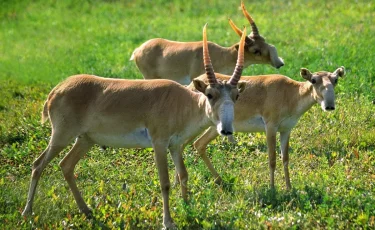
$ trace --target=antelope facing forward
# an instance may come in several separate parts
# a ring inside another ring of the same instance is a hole
[[[239,93],[245,87],[244,83],[238,84],[243,68],[243,48],[238,51],[238,61],[233,74],[228,82],[217,80],[216,77],[225,78],[225,76],[214,72],[207,49],[206,25],[203,30],[204,54],[204,61],[208,83],[198,79],[193,81],[196,89],[201,93],[194,92],[171,80],[135,80],[111,79],[88,75],[80,75],[72,76],[55,87],[48,96],[42,115],[42,121],[50,120],[52,127],[52,135],[48,146],[33,164],[31,180],[27,202],[23,215],[31,213],[36,187],[42,172],[48,163],[74,139],[76,139],[74,146],[60,163],[65,178],[68,183],[80,210],[89,216],[91,212],[78,190],[73,173],[76,164],[94,144],[117,147],[130,148],[144,148],[153,147],[158,170],[163,201],[163,224],[167,227],[174,227],[169,208],[169,195],[170,183],[168,174],[167,149],[170,151],[181,182],[182,199],[187,200],[187,185],[188,175],[182,157],[182,152],[186,144],[211,125],[215,125],[219,133],[223,135],[231,135],[233,131],[232,124],[234,113],[234,103]],[[240,44],[244,44],[245,36],[242,36]]]
[[[292,129],[297,123],[300,117],[316,103],[319,103],[324,111],[330,111],[335,109],[335,97],[334,88],[336,85],[339,77],[343,77],[345,73],[344,67],[340,67],[332,73],[323,71],[312,73],[307,69],[302,68],[300,74],[307,82],[297,82],[285,76],[279,75],[243,76],[241,82],[246,82],[246,87],[241,96],[235,105],[235,119],[233,124],[236,132],[265,132],[267,141],[269,159],[270,175],[270,184],[272,189],[274,186],[274,175],[276,164],[276,133],[280,132],[280,142],[285,178],[287,189],[291,188],[289,173],[288,169],[289,157],[288,151],[290,134]],[[206,148],[210,141],[217,137],[214,127],[210,127],[199,139],[195,141],[194,146],[215,178],[217,183],[221,183],[222,180],[214,168],[206,154]],[[206,76],[200,76],[199,80],[206,81]],[[191,84],[187,87],[194,90],[194,86]],[[228,77],[224,77],[220,80],[224,80]]]
[[[180,42],[172,41],[160,38],[156,38],[145,42],[140,47],[136,48],[129,60],[134,60],[138,68],[143,75],[145,79],[158,79],[163,78],[173,80],[185,85],[190,84],[193,79],[204,73],[204,68],[202,60],[202,42]],[[260,35],[257,27],[254,21],[245,8],[243,2],[241,2],[242,11],[251,24],[252,29],[252,33],[246,37],[244,51],[245,49],[245,58],[244,66],[245,68],[251,64],[269,64],[276,68],[279,68],[284,65],[283,60],[278,56],[276,48],[272,45],[266,43],[265,39]],[[208,43],[210,55],[212,58],[212,62],[215,67],[216,72],[226,74],[230,74],[236,61],[239,47],[238,42],[230,47],[223,47],[211,42]],[[235,25],[231,20],[228,21],[237,34],[241,36],[242,32]],[[178,66],[178,68],[172,68]]]

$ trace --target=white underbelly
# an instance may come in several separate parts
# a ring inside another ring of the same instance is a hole
[[[279,126],[279,130],[280,132],[285,131],[291,130],[291,129],[295,127],[298,121],[299,117],[295,118],[297,117],[290,117],[286,119],[281,122]]]
[[[259,117],[254,117],[248,120],[243,121],[239,122],[234,122],[234,126],[235,132],[265,132],[265,123],[262,117],[258,116]]]
[[[107,146],[121,148],[148,148],[152,147],[151,137],[150,137],[147,129],[145,128],[140,128],[131,132],[123,133],[90,133],[86,134],[97,144]]]
[[[254,117],[248,120],[243,121],[234,123],[235,132],[265,132],[266,128],[266,124],[261,116],[257,116],[259,117]],[[295,127],[296,123],[298,122],[298,118],[292,117],[288,117],[288,118],[281,121],[276,128],[278,132],[288,131]]]

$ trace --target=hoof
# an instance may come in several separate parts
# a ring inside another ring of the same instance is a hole
[[[29,208],[25,208],[23,212],[22,211],[22,216],[26,217],[31,215],[32,214],[32,210]]]
[[[172,222],[174,221],[168,221],[167,223],[163,223],[163,225],[164,225],[162,229],[164,230],[168,230],[166,229],[171,230],[178,229],[177,226]]]
[[[187,195],[182,197],[183,199],[184,204],[187,205],[189,202],[188,196]]]
[[[223,185],[223,181],[222,181],[221,177],[217,177],[214,182],[215,182],[215,184],[219,185]]]
[[[81,211],[85,214],[86,218],[90,219],[93,218],[93,213],[91,209],[86,209]]]

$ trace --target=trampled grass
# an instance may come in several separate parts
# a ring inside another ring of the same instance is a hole
[[[31,164],[46,146],[50,133],[49,125],[40,125],[40,115],[43,103],[52,87],[67,76],[79,73],[88,73],[106,77],[143,78],[133,63],[128,61],[133,50],[149,38],[160,37],[182,41],[201,40],[201,28],[208,21],[208,39],[224,46],[229,46],[240,40],[227,23],[228,16],[239,25],[248,25],[238,8],[240,1],[135,1],[51,1],[1,1],[0,7],[0,228],[141,228],[152,229],[162,227],[162,206],[156,167],[150,150],[102,149],[94,147],[76,167],[77,183],[87,202],[94,212],[94,219],[88,220],[79,212],[72,195],[58,165],[64,154],[59,155],[46,169],[39,184],[32,217],[23,219],[21,212],[25,204],[31,171]],[[292,133],[290,167],[293,189],[287,192],[283,178],[282,162],[278,159],[275,191],[270,190],[265,139],[264,134],[236,134],[237,146],[218,138],[209,145],[208,151],[214,165],[225,181],[224,187],[215,185],[209,171],[191,146],[186,149],[184,155],[189,174],[190,202],[185,205],[180,197],[179,186],[171,190],[171,203],[172,216],[181,229],[256,229],[260,228],[293,229],[329,228],[334,229],[370,229],[375,227],[375,129],[374,98],[375,28],[372,22],[375,15],[375,4],[371,1],[295,1],[244,1],[268,42],[275,45],[287,64],[278,71],[269,66],[254,65],[244,71],[245,75],[280,73],[302,81],[298,74],[302,66],[314,71],[323,70],[332,71],[342,65],[346,67],[347,74],[337,87],[337,110],[326,114],[317,105],[304,115]],[[170,162],[171,180],[174,168]]]

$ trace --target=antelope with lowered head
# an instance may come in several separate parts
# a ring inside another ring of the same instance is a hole
[[[187,86],[195,78],[204,73],[204,68],[202,60],[202,42],[182,42],[172,41],[160,38],[156,38],[145,42],[140,47],[136,48],[129,60],[134,60],[138,68],[145,79],[171,79]],[[245,52],[244,68],[252,64],[269,64],[276,68],[279,68],[284,65],[283,60],[278,56],[276,48],[272,45],[268,44],[260,34],[255,22],[246,10],[242,1],[241,3],[242,11],[249,21],[252,28],[252,33],[246,37],[244,48]],[[209,50],[213,65],[216,71],[223,74],[230,74],[234,65],[235,65],[239,48],[239,42],[229,47],[223,47],[211,42],[208,42]],[[230,24],[236,33],[241,36],[243,32],[236,27],[233,22],[229,20]]]
[[[314,104],[319,103],[321,107],[324,111],[330,111],[335,109],[335,95],[334,90],[339,78],[345,76],[345,71],[344,67],[340,67],[332,73],[324,71],[312,73],[307,69],[302,68],[300,74],[307,82],[299,82],[282,75],[243,76],[241,82],[245,82],[246,86],[235,106],[235,119],[233,124],[235,132],[265,132],[267,141],[270,173],[270,182],[271,188],[274,188],[274,175],[276,164],[276,133],[280,132],[280,144],[286,184],[287,189],[291,188],[288,166],[289,162],[289,157],[288,150],[291,131],[295,126],[302,115],[311,108]],[[215,182],[220,183],[223,181],[214,168],[206,153],[206,148],[210,141],[217,137],[214,127],[210,127],[194,142],[194,146],[215,178]],[[206,82],[206,77],[202,76],[196,79]],[[194,85],[191,84],[187,87],[194,90]],[[224,76],[221,80],[227,80]]]
[[[26,205],[22,215],[26,215],[32,213],[32,205],[37,185],[43,170],[52,159],[75,139],[75,143],[71,150],[61,161],[60,165],[78,206],[81,211],[90,217],[91,212],[78,189],[74,176],[75,165],[94,144],[116,147],[129,148],[153,148],[155,153],[155,159],[158,170],[163,201],[163,224],[167,227],[174,227],[169,208],[169,195],[170,183],[168,174],[167,151],[169,149],[181,182],[181,191],[183,199],[187,201],[187,185],[188,175],[183,161],[182,154],[184,147],[205,129],[212,125],[216,126],[219,133],[223,135],[231,135],[233,131],[232,123],[234,118],[234,104],[240,92],[244,87],[244,83],[238,84],[243,68],[243,47],[239,50],[237,63],[233,75],[226,81],[216,80],[225,76],[214,72],[209,56],[205,26],[203,30],[203,52],[208,84],[199,79],[192,81],[199,93],[194,92],[173,81],[164,79],[150,80],[131,80],[103,78],[90,75],[76,75],[68,78],[53,89],[44,105],[42,116],[42,122],[49,119],[52,127],[52,135],[48,146],[35,161],[32,168],[31,182]],[[245,36],[241,37],[240,45],[244,43]]]

